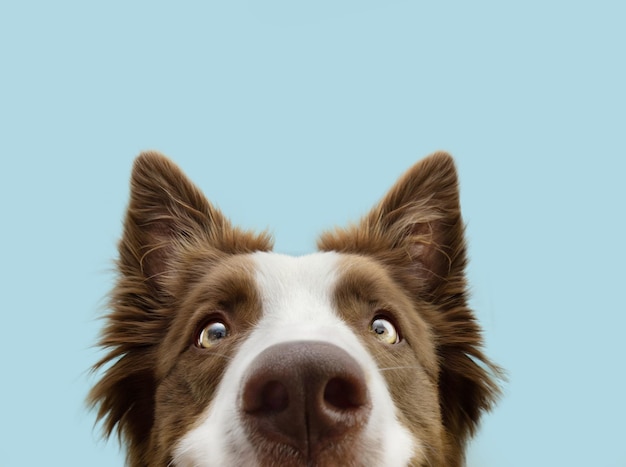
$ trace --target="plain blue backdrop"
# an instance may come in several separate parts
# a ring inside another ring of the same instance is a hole
[[[171,156],[235,223],[255,229],[271,228],[280,252],[299,254],[313,251],[316,235],[325,228],[356,220],[375,203],[407,167],[437,148],[452,151],[458,162],[471,259],[472,303],[484,327],[488,354],[509,372],[499,407],[487,417],[468,454],[469,467],[626,466],[626,378],[624,373],[625,287],[626,28],[624,2],[480,2],[232,0],[220,2],[7,2],[0,4],[0,200],[1,204],[0,463],[3,467],[46,465],[109,467],[124,463],[116,441],[103,442],[83,401],[95,378],[87,371],[101,354],[95,347],[107,293],[113,282],[112,264],[128,194],[128,179],[134,156],[144,149],[157,149]]]

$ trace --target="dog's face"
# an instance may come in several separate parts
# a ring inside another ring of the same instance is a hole
[[[441,439],[441,425],[438,407],[436,358],[433,339],[426,324],[413,309],[408,296],[389,277],[384,268],[366,258],[329,252],[298,258],[261,252],[227,259],[207,273],[186,306],[182,306],[163,348],[180,356],[163,369],[164,382],[157,394],[156,431],[164,437],[159,443],[176,446],[172,454],[176,465],[311,465],[405,465],[412,459],[426,460],[424,449]],[[183,436],[172,428],[190,420],[195,420]],[[402,407],[396,408],[394,397]]]
[[[256,235],[233,228],[171,162],[157,154],[144,154],[137,159],[132,177],[131,198],[120,248],[119,275],[102,344],[112,349],[99,365],[112,362],[90,396],[105,421],[107,434],[118,428],[128,445],[128,460],[131,465],[219,466],[224,465],[282,465],[291,466],[370,465],[461,466],[465,442],[476,426],[481,412],[491,406],[498,389],[488,373],[489,363],[480,351],[480,332],[466,303],[464,271],[465,255],[456,176],[451,157],[436,153],[413,167],[359,225],[325,234],[319,241],[320,252],[300,258],[274,254],[267,234]]]

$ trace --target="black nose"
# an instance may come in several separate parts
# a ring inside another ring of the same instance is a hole
[[[271,443],[291,446],[308,459],[313,457],[331,443],[339,441],[343,438],[353,436],[365,426],[372,408],[363,371],[355,359],[342,349],[330,343],[315,341],[295,341],[274,345],[261,352],[253,362],[245,379],[241,395],[241,411],[245,427],[252,440],[260,438]]]

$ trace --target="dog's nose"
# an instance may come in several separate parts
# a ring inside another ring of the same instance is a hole
[[[274,345],[261,352],[252,363],[243,385],[240,399],[243,422],[251,439],[268,441],[274,445],[290,445],[307,458],[312,458],[331,443],[356,435],[366,424],[371,410],[371,402],[362,367],[346,351],[331,343],[316,341],[296,341]]]

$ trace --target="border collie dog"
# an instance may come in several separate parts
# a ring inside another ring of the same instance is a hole
[[[389,466],[458,467],[465,464],[464,450],[483,412],[491,408],[498,394],[498,368],[483,355],[481,332],[468,303],[465,275],[466,253],[455,166],[451,156],[438,152],[415,164],[358,224],[324,233],[318,240],[319,252],[299,258],[273,253],[271,237],[234,228],[172,162],[158,153],[142,153],[133,164],[130,199],[119,250],[118,275],[100,345],[109,351],[95,367],[102,374],[89,396],[107,436],[116,430],[126,447],[128,465],[194,467],[227,466]]]

